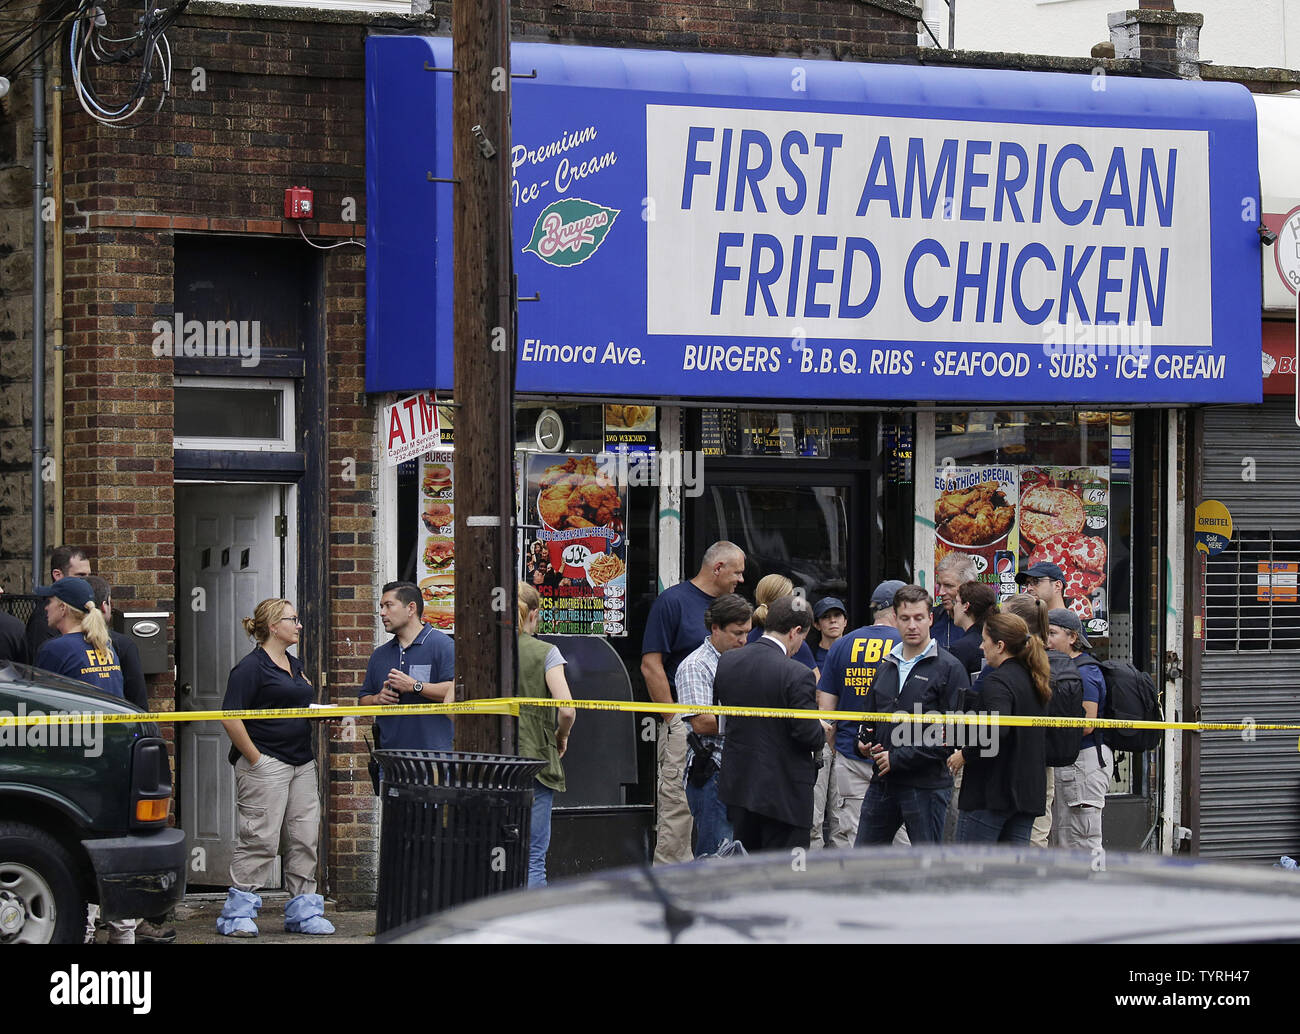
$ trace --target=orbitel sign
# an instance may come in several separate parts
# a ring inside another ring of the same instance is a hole
[[[515,44],[513,66],[539,75],[514,83],[512,151],[515,263],[520,303],[517,389],[603,395],[1056,402],[1244,402],[1260,400],[1258,181],[1254,107],[1246,90],[1233,85]],[[410,349],[417,299],[437,358],[430,383],[450,388],[452,187],[427,183],[427,175],[450,177],[450,77],[422,70],[452,64],[448,40],[376,37],[368,41],[370,167],[370,391],[394,387],[428,360]],[[437,287],[406,298],[381,280],[395,255],[421,256],[423,274]],[[429,170],[392,169],[400,145],[422,138]],[[425,97],[418,121],[428,133],[412,133],[410,96],[389,111],[385,100],[404,88]],[[428,237],[419,245],[419,211],[394,213],[414,191],[427,201]]]

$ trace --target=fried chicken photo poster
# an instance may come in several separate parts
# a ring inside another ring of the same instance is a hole
[[[454,632],[455,594],[455,565],[453,523],[455,502],[454,496],[452,452],[436,450],[421,457],[418,501],[420,508],[419,539],[421,546],[418,563],[418,583],[424,598],[423,621],[444,632]]]
[[[1105,467],[1021,466],[1019,522],[1023,568],[1042,561],[1058,565],[1065,577],[1064,593],[1067,606],[1080,617],[1089,639],[1108,636],[1107,582],[1109,506],[1109,470]]]
[[[1000,600],[1015,594],[1015,559],[1018,548],[1016,515],[1020,468],[1015,466],[989,465],[985,466],[947,466],[936,469],[936,500],[935,516],[936,534],[935,563],[954,552],[970,555],[975,563],[978,581],[994,584]]]
[[[527,514],[530,527],[523,555],[521,578],[536,588],[541,598],[539,633],[626,636],[626,485],[617,485],[617,466],[608,460],[614,454],[589,455],[525,453]]]

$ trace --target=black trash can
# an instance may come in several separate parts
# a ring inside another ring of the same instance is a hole
[[[381,797],[382,811],[377,902],[377,932],[381,933],[454,905],[526,885],[534,779],[545,765],[539,760],[484,754],[414,750],[376,750],[375,757],[382,769]]]

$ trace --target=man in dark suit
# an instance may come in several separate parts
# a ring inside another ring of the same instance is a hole
[[[750,851],[809,847],[817,764],[827,731],[819,719],[729,717],[725,721],[725,742],[717,796],[727,807],[735,838]],[[812,608],[802,596],[786,596],[770,604],[763,637],[720,656],[713,686],[720,705],[816,710],[816,681],[812,670],[790,658],[801,648],[812,623]]]

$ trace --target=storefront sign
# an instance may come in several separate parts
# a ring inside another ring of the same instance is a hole
[[[1016,399],[1026,402],[1251,402],[1259,400],[1258,163],[1254,105],[1239,85],[1109,78],[1100,92],[1091,76],[652,52],[515,43],[511,61],[538,74],[513,85],[512,150],[515,267],[521,296],[537,299],[519,307],[517,386],[520,391],[652,396],[933,400]],[[453,190],[426,177],[450,177],[451,77],[422,70],[453,65],[450,40],[379,36],[368,39],[369,390],[416,379],[450,387]],[[433,350],[409,347],[432,334]]]
[[[424,597],[423,621],[445,632],[453,632],[455,616],[455,562],[453,525],[455,504],[453,482],[453,452],[443,450],[430,452],[421,458],[419,473],[419,533],[420,553],[417,566],[418,584]]]
[[[1205,500],[1197,506],[1195,513],[1195,527],[1196,549],[1208,555],[1216,555],[1226,549],[1232,537],[1232,522],[1230,514],[1225,505],[1216,500]]]
[[[386,452],[388,465],[393,466],[437,448],[441,443],[438,408],[431,397],[423,392],[400,400],[384,409],[384,426],[386,437]]]
[[[541,598],[539,633],[626,635],[626,537],[627,487],[609,475],[610,465],[593,455],[525,453],[525,493],[530,540],[524,548],[522,579],[535,587]]]

